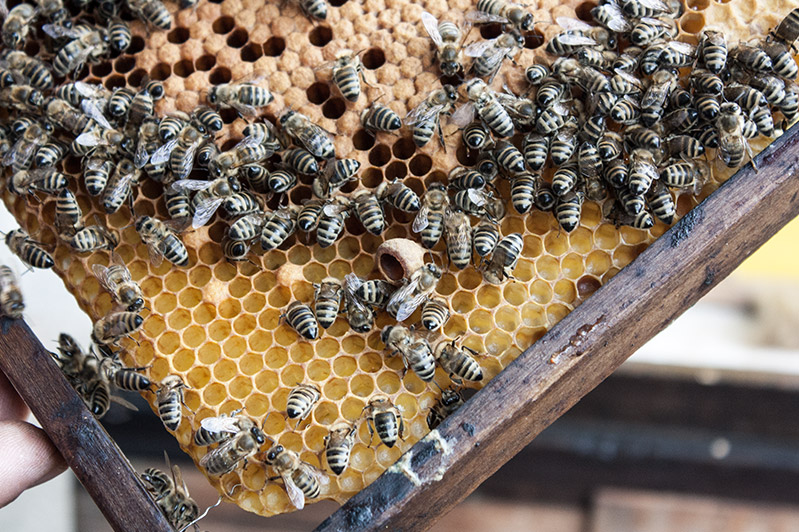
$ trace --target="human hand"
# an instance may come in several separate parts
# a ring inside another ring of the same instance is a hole
[[[24,421],[28,414],[28,409],[5,376],[0,371],[0,480],[0,508],[13,501],[25,490],[51,479],[66,469],[64,460],[45,433],[39,428]]]

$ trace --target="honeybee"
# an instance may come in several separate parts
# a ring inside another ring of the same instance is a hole
[[[482,369],[474,357],[479,355],[478,352],[466,346],[457,347],[456,343],[457,339],[450,342],[443,341],[436,345],[435,352],[436,359],[441,366],[449,375],[451,380],[459,384],[463,383],[460,379],[471,381],[480,381],[484,378]]]
[[[768,54],[772,62],[772,68],[774,73],[787,80],[795,80],[799,72],[799,66],[793,56],[790,49],[786,44],[777,41],[767,42],[761,44],[762,49]]]
[[[392,284],[386,281],[379,279],[372,279],[374,280],[362,281],[354,290],[358,298],[367,304],[376,306],[381,308],[385,308],[392,295],[396,290]]]
[[[779,41],[792,46],[793,44],[799,36],[799,8],[795,8],[788,14],[770,34],[774,38]]]
[[[299,141],[301,145],[316,157],[323,159],[335,158],[335,148],[328,132],[323,129],[312,122],[306,116],[291,110],[287,110],[279,119],[280,124],[287,135]]]
[[[512,278],[511,273],[515,267],[523,247],[523,241],[520,233],[511,233],[500,240],[494,250],[490,261],[487,261],[482,269],[484,279],[490,283],[495,284],[499,284],[508,278]]]
[[[702,33],[698,48],[698,56],[702,58],[707,69],[714,74],[718,74],[722,72],[726,66],[728,53],[726,38],[723,32],[705,29]]]
[[[444,85],[442,89],[434,90],[416,107],[405,117],[405,124],[412,128],[414,143],[421,148],[428,143],[437,129],[441,146],[445,145],[440,123],[440,115],[450,115],[458,96],[456,89],[451,85]]]
[[[496,223],[486,220],[482,220],[474,229],[472,238],[474,250],[479,257],[483,258],[490,254],[494,249],[500,238],[500,234]]]
[[[77,155],[83,155],[99,153],[109,155],[115,155],[123,144],[131,141],[123,133],[115,129],[93,128],[77,136],[71,145],[72,152]]]
[[[363,110],[360,117],[361,123],[365,129],[373,133],[381,131],[386,132],[393,132],[398,130],[402,127],[402,122],[399,116],[390,108],[374,101],[371,105]]]
[[[376,431],[381,441],[381,442],[392,449],[398,438],[403,438],[405,430],[404,421],[399,410],[385,394],[375,394],[364,408],[364,410],[367,414],[367,425],[371,438]]]
[[[267,106],[274,100],[274,96],[266,89],[255,84],[263,77],[259,75],[251,81],[245,81],[216,85],[210,89],[207,96],[208,102],[221,108],[233,108],[242,115],[253,116],[256,114],[258,108]]]
[[[173,432],[177,430],[181,422],[182,416],[183,390],[186,386],[179,375],[167,375],[161,382],[156,393],[156,399],[158,412],[159,416],[165,427]]]
[[[461,49],[462,33],[459,27],[451,22],[444,21],[439,23],[433,15],[425,11],[421,15],[423,25],[436,47],[437,51],[437,57],[442,74],[448,77],[455,76],[463,70],[461,54]]]
[[[357,332],[367,332],[373,328],[375,317],[375,313],[371,306],[364,304],[365,299],[358,296],[367,284],[355,274],[351,273],[345,276],[344,285],[345,314],[351,329]]]
[[[472,240],[470,217],[462,212],[448,211],[444,219],[444,229],[446,234],[447,254],[452,265],[459,269],[463,269],[471,263]]]
[[[33,162],[38,149],[48,141],[50,133],[41,125],[37,123],[33,123],[24,130],[22,134],[6,153],[3,157],[2,164],[5,166],[11,166],[14,171],[29,169]]]
[[[151,158],[151,164],[156,165],[168,162],[170,170],[182,181],[187,178],[193,167],[196,151],[206,139],[206,135],[203,133],[192,124],[186,124],[181,130],[177,137],[169,141],[154,152]]]
[[[119,242],[118,237],[106,228],[98,225],[91,225],[80,228],[64,228],[64,230],[59,236],[66,241],[66,243],[79,253],[88,253],[106,249],[111,250],[117,246]]]
[[[659,178],[653,153],[644,149],[635,149],[630,155],[630,167],[628,188],[632,194],[639,196],[644,194],[650,187],[653,181]]]
[[[472,72],[478,77],[489,77],[489,84],[499,71],[505,59],[513,61],[516,53],[524,47],[524,38],[519,32],[512,30],[511,32],[505,33],[496,38],[471,44],[464,49],[464,54],[475,59],[472,64]]]
[[[380,202],[387,201],[395,208],[404,212],[417,212],[421,207],[421,201],[414,191],[399,181],[390,182],[384,181],[376,188],[374,193]]]
[[[296,230],[298,215],[300,208],[290,204],[289,206],[280,208],[269,215],[264,223],[260,237],[260,242],[262,249],[267,250],[275,249],[283,243]]]
[[[138,185],[141,174],[141,170],[134,165],[133,161],[125,157],[118,162],[113,173],[109,179],[106,187],[103,193],[103,198],[102,203],[105,210],[109,214],[118,211],[124,202],[130,197],[133,185]]]
[[[12,85],[4,88],[0,89],[0,105],[25,113],[35,114],[39,114],[44,101],[44,95],[40,90],[34,87],[26,85]]]
[[[275,444],[265,453],[265,462],[273,468],[280,476],[286,489],[290,501],[299,510],[304,509],[305,498],[314,499],[319,497],[323,485],[329,483],[328,477],[321,471],[300,459],[298,454],[293,451],[286,449],[281,444]]]
[[[152,468],[145,469],[141,477],[147,489],[153,497],[164,515],[176,530],[182,530],[198,520],[199,514],[199,508],[196,502],[191,498],[179,468],[177,465],[170,465],[171,477],[158,469]]]
[[[147,246],[151,262],[156,266],[160,265],[164,257],[171,263],[178,266],[187,266],[189,261],[188,251],[173,229],[177,224],[167,221],[162,221],[149,216],[141,216],[136,220],[135,227],[143,243]]]
[[[22,294],[17,284],[16,274],[6,265],[0,265],[0,315],[4,319],[21,319],[25,307]],[[4,320],[2,329],[5,334],[8,325]]]
[[[450,310],[446,301],[440,298],[434,298],[425,302],[422,307],[421,321],[423,326],[427,329],[432,331],[440,328],[446,323],[450,315]]]
[[[224,176],[210,181],[206,181],[187,179],[176,181],[169,186],[172,191],[185,194],[191,191],[197,191],[192,201],[194,213],[192,220],[192,225],[194,229],[204,226],[213,216],[221,205],[232,196],[240,192],[241,188],[237,178],[233,176],[225,177]]]
[[[509,2],[502,0],[478,0],[476,8],[477,12],[469,12],[466,16],[467,20],[476,23],[491,23],[498,22],[504,24],[508,24],[520,32],[532,31],[534,22],[533,15],[525,10],[523,5]]]
[[[308,16],[321,20],[325,20],[328,12],[328,3],[324,0],[299,0],[299,4],[304,13]]]
[[[314,293],[315,307],[315,312],[317,321],[322,328],[327,329],[333,324],[338,314],[343,294],[341,281],[332,277],[328,277],[322,280],[321,284],[314,284],[315,294]]]
[[[361,222],[366,230],[375,235],[381,235],[385,227],[386,222],[383,209],[381,204],[377,197],[369,190],[364,189],[354,193],[352,198],[356,216]],[[310,229],[303,229],[307,231]]]
[[[113,356],[105,356],[100,362],[100,370],[106,379],[117,388],[130,391],[142,391],[150,389],[152,385],[151,380],[137,371],[145,368],[127,368],[122,365],[115,353]]]
[[[314,315],[310,307],[306,304],[299,301],[293,301],[287,308],[283,316],[289,325],[299,334],[303,337],[312,340],[319,337],[318,326]]]
[[[3,3],[3,11],[5,11],[5,19],[2,26],[2,38],[5,45],[11,49],[18,49],[23,47],[28,36],[30,30],[34,25],[34,20],[38,16],[38,12],[36,8],[30,4],[26,3],[22,3],[8,10],[4,1]]]
[[[113,312],[100,319],[94,324],[92,334],[92,340],[99,345],[116,345],[120,339],[131,334],[140,328],[143,322],[143,318],[136,312],[124,311]]]
[[[337,196],[331,200],[323,207],[317,229],[317,241],[321,247],[325,248],[331,245],[337,240],[344,228],[345,219],[349,216],[351,205],[350,199],[342,196]]]
[[[321,396],[321,392],[317,386],[310,384],[300,384],[292,389],[287,400],[287,415],[289,419],[297,419],[297,427],[311,412],[314,406]]]
[[[124,306],[127,310],[132,312],[140,310],[144,305],[143,293],[138,283],[132,280],[129,270],[119,256],[112,252],[112,265],[108,267],[100,264],[93,264],[92,269],[104,289],[108,291],[120,305]]]
[[[439,183],[432,183],[424,195],[422,201],[422,206],[414,219],[412,226],[412,230],[417,233],[421,233],[421,240],[424,246],[429,249],[436,245],[444,231],[445,223],[445,217],[449,204],[449,197],[443,184]]]
[[[431,408],[426,419],[430,430],[436,429],[444,420],[464,404],[464,400],[460,392],[455,389],[444,389],[440,398]]]
[[[754,162],[750,146],[743,134],[744,122],[744,116],[739,105],[727,101],[721,105],[719,114],[716,120],[716,126],[719,141],[718,156],[727,167],[734,168],[739,167],[743,162],[744,157],[747,153],[754,167]]]
[[[351,451],[355,443],[356,429],[355,425],[343,421],[339,421],[331,426],[329,434],[325,436],[325,454],[329,468],[337,475],[340,475],[348,465]]]
[[[511,174],[518,174],[524,172],[525,168],[525,162],[524,157],[520,151],[511,143],[505,140],[501,140],[496,143],[494,148],[491,152],[493,158],[503,170]]]
[[[103,28],[94,28],[90,31],[85,31],[75,28],[68,28],[58,25],[44,25],[42,29],[53,38],[67,38],[71,39],[66,45],[60,48],[53,60],[52,64],[54,72],[59,76],[64,77],[69,74],[79,72],[86,62],[94,63],[107,54],[110,48],[109,36],[107,30]]]
[[[162,30],[170,30],[172,23],[172,17],[165,5],[159,0],[125,0],[125,3],[133,14],[145,23]]]
[[[275,153],[274,145],[264,143],[262,138],[258,136],[247,136],[232,148],[215,156],[209,163],[209,169],[214,177],[219,177],[227,173],[231,170],[241,166],[260,162],[268,158]]]
[[[356,102],[361,94],[361,89],[360,78],[366,83],[363,67],[360,58],[359,53],[354,53],[348,49],[342,49],[336,53],[334,62],[326,64],[318,68],[331,68],[333,82],[339,90],[344,98],[351,102]]]
[[[450,171],[448,177],[449,188],[451,188],[459,191],[471,189],[482,189],[486,184],[486,176],[479,172],[465,167],[457,166]],[[437,186],[436,182],[430,187]],[[447,205],[449,202],[447,198]]]
[[[386,306],[387,311],[400,322],[408,318],[429,296],[434,290],[442,275],[441,270],[433,263],[427,263],[411,274],[403,286],[393,293]]]
[[[481,122],[475,122],[462,129],[462,137],[465,145],[472,149],[478,150],[483,148],[490,139],[490,133]]]
[[[772,70],[773,66],[771,59],[767,53],[760,48],[743,44],[739,44],[729,52],[729,58],[737,63],[745,69],[758,73],[767,73]]]
[[[54,263],[53,259],[49,253],[43,249],[42,244],[34,240],[22,229],[18,228],[13,230],[6,234],[5,241],[10,250],[23,262],[27,265],[33,268],[47,269],[53,267]]]
[[[514,124],[508,113],[498,101],[494,92],[480,79],[473,79],[466,83],[466,91],[470,102],[457,109],[450,119],[461,128],[472,122],[475,112],[487,127],[499,137],[512,137],[515,132]]]
[[[164,87],[162,82],[156,80],[152,80],[144,84],[141,90],[136,93],[131,102],[128,110],[127,121],[129,125],[136,126],[140,124],[146,119],[154,115],[154,111],[155,101],[162,99],[165,93]]]
[[[34,194],[36,191],[52,195],[58,194],[68,186],[68,177],[52,167],[27,170],[21,170],[13,174],[7,185],[8,190],[16,195]]]
[[[580,20],[566,17],[558,17],[555,22],[565,30],[551,39],[546,46],[546,52],[562,56],[574,54],[584,47],[601,47],[609,51],[616,47],[616,38],[615,33],[609,31],[603,27],[592,26]]]
[[[206,418],[201,421],[201,428],[211,434],[215,435],[214,441],[221,441],[220,445],[203,456],[200,460],[199,464],[210,476],[220,476],[235,470],[240,462],[244,462],[245,468],[248,459],[257,453],[266,440],[265,434],[253,421],[246,417],[237,415]],[[195,443],[200,444],[195,436]]]
[[[424,338],[415,334],[412,330],[400,325],[388,325],[381,331],[381,339],[392,355],[401,354],[406,370],[410,368],[422,381],[428,382],[433,379],[435,372],[435,359],[429,342]]]
[[[56,201],[55,218],[55,226],[60,233],[63,229],[76,228],[82,216],[82,212],[75,196],[68,188],[64,188],[59,194]]]
[[[0,67],[8,71],[12,74],[12,78],[18,78],[21,76],[27,84],[36,88],[43,90],[48,90],[54,88],[53,76],[47,63],[37,58],[28,56],[25,52],[10,50],[1,56]]]

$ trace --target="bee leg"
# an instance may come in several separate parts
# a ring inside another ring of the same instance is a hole
[[[372,442],[373,442],[374,430],[373,424],[371,418],[367,418],[367,427],[369,431],[370,435],[369,446],[367,447],[371,448]]]
[[[440,142],[444,152],[446,153],[446,144],[445,144],[443,132],[441,126],[440,119],[437,124],[438,134]]]
[[[753,168],[756,173],[758,172],[758,169],[756,165],[751,147],[747,141],[745,144],[747,155],[748,155]]]
[[[401,440],[405,442],[405,435],[404,437],[405,430],[405,426],[404,419],[400,414],[399,419],[399,429],[398,434]]]

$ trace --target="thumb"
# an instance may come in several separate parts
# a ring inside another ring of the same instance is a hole
[[[45,433],[40,429],[28,423],[20,421],[0,421],[0,480],[0,508],[14,500],[25,490],[48,480],[65,470],[66,465],[63,459]]]

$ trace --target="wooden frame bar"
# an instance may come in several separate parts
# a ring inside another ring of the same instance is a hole
[[[616,369],[630,355],[694,303],[799,213],[799,126],[795,126],[756,157],[759,173],[748,164],[714,193],[686,215],[636,259],[535,343],[444,423],[403,455],[401,460],[322,523],[316,532],[398,530],[409,531],[424,530],[457,504],[543,430]]]
[[[120,532],[135,530],[151,532],[173,532],[173,528],[148,493],[126,458],[65,379],[47,351],[23,321],[13,321],[5,334],[0,334],[0,369],[7,377],[61,453],[69,466],[94,500],[114,530]]]

